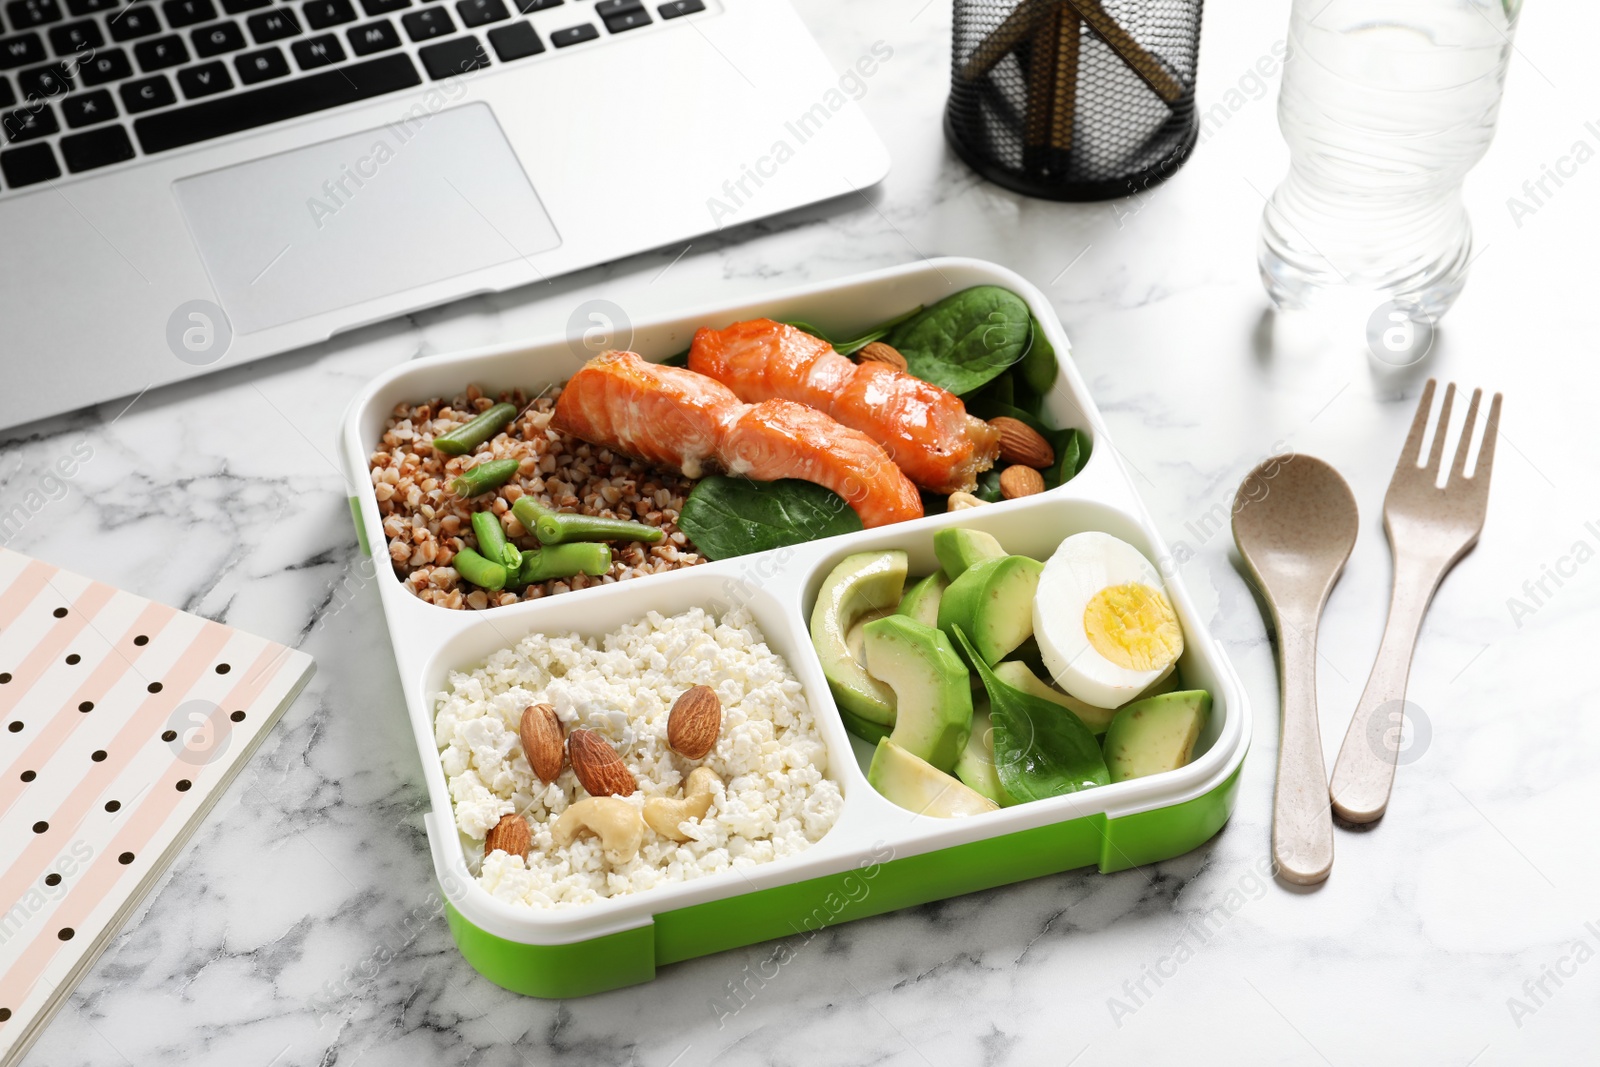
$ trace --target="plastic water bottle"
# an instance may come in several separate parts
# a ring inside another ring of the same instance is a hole
[[[1268,202],[1262,222],[1259,263],[1265,289],[1280,308],[1322,305],[1330,292],[1354,290],[1377,294],[1369,302],[1390,301],[1413,306],[1432,319],[1451,306],[1463,287],[1471,254],[1471,227],[1460,195],[1464,176],[1486,151],[1492,138],[1521,0],[1293,0],[1279,110],[1279,125],[1291,152],[1291,171]]]

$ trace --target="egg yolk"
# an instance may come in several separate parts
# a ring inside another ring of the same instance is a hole
[[[1139,583],[1126,583],[1104,588],[1094,595],[1085,607],[1084,626],[1090,644],[1100,655],[1117,666],[1134,671],[1162,670],[1182,653],[1183,645],[1182,631],[1174,610],[1164,593]]]

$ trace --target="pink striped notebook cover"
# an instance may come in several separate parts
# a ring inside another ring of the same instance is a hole
[[[15,1063],[164,871],[225,787],[311,676],[315,663],[301,652],[144,599],[0,548],[0,909],[0,1067]]]

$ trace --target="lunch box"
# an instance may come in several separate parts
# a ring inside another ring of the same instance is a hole
[[[520,387],[529,396],[572,375],[590,353],[563,337],[419,359],[386,372],[355,397],[342,423],[340,452],[350,485],[361,487],[350,503],[363,551],[376,550],[376,581],[432,806],[424,820],[450,929],[464,957],[484,976],[507,989],[540,997],[578,996],[648,981],[662,965],[1042,875],[1091,866],[1109,873],[1183,854],[1212,838],[1229,818],[1251,727],[1245,695],[1230,663],[1203,623],[1070,358],[1068,342],[1048,300],[1011,270],[978,260],[945,257],[634,325],[630,348],[655,361],[686,349],[695,329],[759,317],[810,322],[834,336],[853,336],[886,319],[977,284],[1009,288],[1029,305],[1060,359],[1061,373],[1045,404],[1047,421],[1084,430],[1092,440],[1091,457],[1075,479],[1042,494],[480,611],[452,610],[424,602],[405,589],[390,567],[367,462],[396,403],[460,394],[472,382],[491,394]],[[538,909],[497,900],[476,882],[455,820],[434,734],[434,700],[453,670],[470,670],[533,631],[600,636],[653,610],[672,615],[698,605],[719,612],[743,605],[803,685],[828,752],[827,774],[842,788],[843,806],[836,824],[823,838],[798,855],[585,905]],[[964,818],[919,816],[884,799],[866,780],[873,747],[846,732],[807,632],[810,609],[823,579],[840,559],[856,551],[892,547],[908,551],[913,576],[934,571],[933,532],[955,525],[989,531],[1010,551],[1045,559],[1069,533],[1100,529],[1133,544],[1161,569],[1187,638],[1179,668],[1186,686],[1211,692],[1213,711],[1190,764],[1177,770]]]

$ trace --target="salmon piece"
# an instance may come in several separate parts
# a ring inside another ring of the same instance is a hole
[[[596,356],[565,384],[557,400],[550,425],[585,441],[631,455],[646,462],[678,469],[690,478],[702,477],[707,460],[712,460],[727,429],[746,406],[729,388],[703,375],[650,363],[634,353],[613,350]]]
[[[809,406],[781,400],[748,405],[726,386],[692,370],[651,364],[632,352],[602,352],[564,384],[549,425],[588,442],[659,465],[674,467],[695,478],[715,469],[761,481],[795,478],[823,485],[846,499],[869,528],[923,515],[918,490],[876,441]]]
[[[999,434],[984,421],[968,415],[961,400],[942,388],[880,363],[855,363],[835,352],[827,342],[792,327],[763,318],[733,324],[720,332],[704,328],[697,331],[690,350],[689,367],[722,382],[747,403],[784,399],[811,406],[880,443],[914,483],[941,493],[973,490],[978,474],[990,468],[998,456]]]
[[[845,499],[869,528],[923,516],[919,491],[879,444],[860,431],[848,428],[814,407],[774,398],[748,407],[738,418],[724,442],[721,458],[727,472],[763,482],[793,477],[823,485]]]

